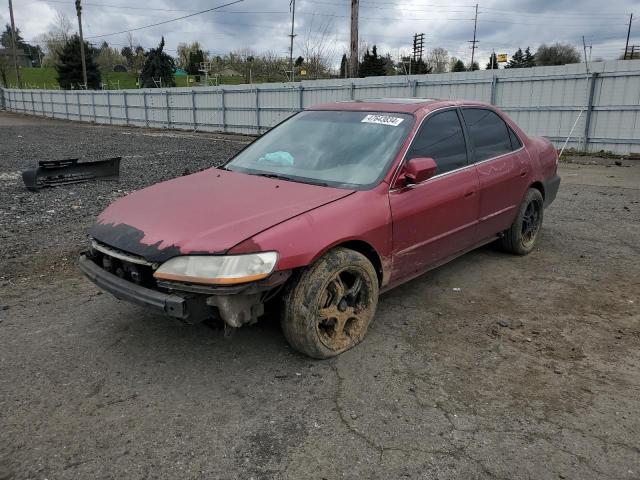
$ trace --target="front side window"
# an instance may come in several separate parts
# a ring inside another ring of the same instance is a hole
[[[407,159],[420,157],[434,159],[438,168],[436,173],[441,174],[467,165],[467,150],[463,130],[457,113],[454,109],[432,115],[426,119],[415,138],[408,153]]]
[[[259,138],[224,166],[227,170],[279,178],[306,183],[320,184],[342,188],[366,188],[377,184],[387,171],[406,138],[414,120],[412,114],[348,111],[304,111],[292,117]]]
[[[464,119],[468,129],[470,140],[474,147],[475,157],[475,161],[478,162],[507,153],[513,150],[510,135],[506,123],[494,112],[490,110],[477,108],[462,108]]]

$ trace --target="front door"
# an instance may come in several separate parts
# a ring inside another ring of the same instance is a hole
[[[468,153],[458,111],[451,109],[432,114],[424,121],[407,153],[405,160],[420,157],[434,158],[438,168],[435,176],[419,184],[406,186],[397,186],[389,192],[393,224],[393,263],[391,283],[399,282],[420,274],[474,244],[476,239],[476,230],[479,214],[479,183],[475,166],[468,164]]]

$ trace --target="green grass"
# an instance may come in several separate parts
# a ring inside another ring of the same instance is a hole
[[[46,89],[58,89],[57,77],[54,67],[32,68],[22,67],[20,71],[23,88]],[[102,77],[102,82],[109,85],[109,89],[133,89],[138,88],[136,76],[126,72],[103,72]],[[220,83],[226,85],[235,85],[245,83],[244,78],[240,76],[234,77],[220,77]],[[197,86],[198,83],[188,82],[188,77],[184,76],[175,77],[177,87]],[[7,78],[9,86],[15,87],[17,84],[15,74],[12,70],[9,70]]]

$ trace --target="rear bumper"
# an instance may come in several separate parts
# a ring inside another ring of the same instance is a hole
[[[142,287],[131,282],[123,279],[102,269],[83,254],[79,260],[79,268],[89,280],[102,289],[112,294],[117,298],[164,313],[170,316],[183,320],[189,319],[190,315],[188,301],[187,299],[178,295],[168,294]]]
[[[544,206],[546,207],[550,205],[555,199],[560,186],[561,178],[556,174],[550,179],[544,182],[543,181],[544,195]]]

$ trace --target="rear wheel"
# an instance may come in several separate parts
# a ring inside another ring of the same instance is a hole
[[[282,322],[282,329],[287,340],[295,349],[314,358],[327,358],[335,356],[355,346],[363,339],[374,316],[379,294],[378,279],[373,265],[362,254],[346,248],[334,248],[300,274],[284,295],[284,303]]]
[[[544,203],[542,195],[540,191],[536,189],[529,189],[521,205],[517,216],[511,227],[505,231],[501,241],[501,245],[504,250],[519,255],[525,255],[531,252],[535,246],[538,235],[542,224],[544,211]]]

